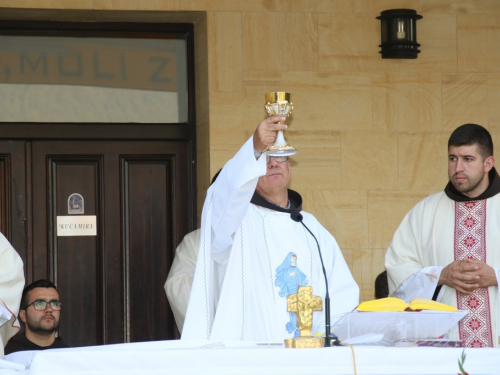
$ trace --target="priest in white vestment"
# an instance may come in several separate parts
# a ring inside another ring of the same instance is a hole
[[[170,305],[172,309],[178,330],[182,333],[186,313],[193,281],[200,241],[200,229],[197,229],[185,235],[185,236],[177,248],[164,288]]]
[[[20,327],[17,318],[19,310],[22,292],[25,280],[24,278],[23,263],[20,257],[5,237],[0,232],[0,325],[0,333],[1,347],[0,358],[4,358],[4,348],[10,338],[19,332]]]
[[[448,171],[450,180],[444,191],[432,195],[419,202],[405,217],[396,232],[386,254],[385,265],[388,272],[389,291],[394,296],[407,301],[417,297],[433,299],[468,311],[468,315],[451,332],[450,339],[459,340],[469,347],[490,347],[499,345],[499,301],[498,280],[500,273],[500,178],[494,167],[493,146],[490,134],[480,125],[466,124],[457,128],[450,137],[448,144]]]
[[[182,339],[238,340],[283,343],[284,339],[296,337],[298,333],[294,315],[287,312],[287,297],[297,291],[298,286],[309,285],[313,287],[313,294],[325,298],[325,281],[315,240],[301,224],[292,220],[290,214],[302,210],[302,197],[297,193],[287,188],[291,177],[291,167],[286,157],[267,157],[262,151],[275,142],[277,130],[285,130],[284,117],[277,116],[268,118],[260,123],[253,135],[224,167],[217,180],[208,190],[202,214],[200,249],[187,314],[182,333]],[[320,245],[327,275],[331,302],[331,325],[345,313],[352,311],[359,304],[359,289],[333,236],[310,214],[302,211],[303,221],[315,235]],[[314,311],[312,335],[325,334],[324,311]]]

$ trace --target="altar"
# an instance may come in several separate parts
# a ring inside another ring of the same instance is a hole
[[[4,362],[19,366],[17,369],[9,369],[2,365],[0,371],[0,375],[107,375],[111,374],[136,375],[158,374],[181,375],[303,375],[307,374],[378,375],[400,374],[451,375],[459,373],[458,361],[462,355],[463,348],[409,347],[347,346],[313,349],[287,349],[281,344],[173,340],[165,341],[136,343],[12,353],[6,357]],[[500,349],[486,348],[484,349],[465,349],[466,358],[464,367],[470,375],[500,375]]]

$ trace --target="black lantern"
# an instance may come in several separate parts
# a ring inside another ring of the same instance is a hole
[[[420,14],[419,16],[416,11],[411,9],[395,9],[391,10],[382,11],[380,16],[376,18],[381,20],[381,50],[382,58],[407,59],[415,59],[420,51],[418,48],[421,45],[417,43],[416,24],[416,20],[423,18]]]

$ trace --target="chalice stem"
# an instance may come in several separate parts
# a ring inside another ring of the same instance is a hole
[[[276,140],[274,146],[278,146],[280,147],[285,146],[287,145],[285,140],[283,131],[282,130],[278,130]]]

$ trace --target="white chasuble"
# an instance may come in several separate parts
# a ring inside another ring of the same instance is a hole
[[[407,301],[418,297],[431,299],[436,289],[442,269],[455,260],[469,258],[482,260],[494,269],[498,280],[500,267],[500,194],[480,201],[457,202],[451,199],[442,191],[420,201],[405,217],[396,232],[386,254],[385,265],[388,272],[389,294]],[[463,341],[469,346],[498,346],[499,294],[497,286],[482,289],[468,297],[456,292],[453,288],[443,285],[437,297],[438,301],[470,312],[450,333],[450,339]]]
[[[5,237],[0,232],[0,320],[1,324],[0,329],[0,337],[1,345],[0,358],[3,358],[4,352],[4,348],[10,338],[16,334],[20,328],[17,316],[19,309],[22,291],[24,287],[24,278],[23,263],[20,257]]]
[[[276,210],[251,203],[259,177],[265,175],[267,167],[265,155],[256,160],[253,151],[253,141],[251,137],[238,153],[223,168],[215,183],[209,188],[203,209],[200,248],[182,339],[240,340],[282,343],[284,339],[298,336],[295,315],[287,312],[287,296],[295,293],[300,285],[312,285],[314,295],[325,297],[325,283],[315,239],[299,223],[293,222],[287,209]],[[302,212],[304,222],[316,236],[320,244],[328,278],[331,299],[332,323],[338,320],[343,313],[350,312],[359,303],[359,289],[351,274],[335,240],[310,213]],[[314,312],[312,334],[324,334],[325,328],[324,311]]]

